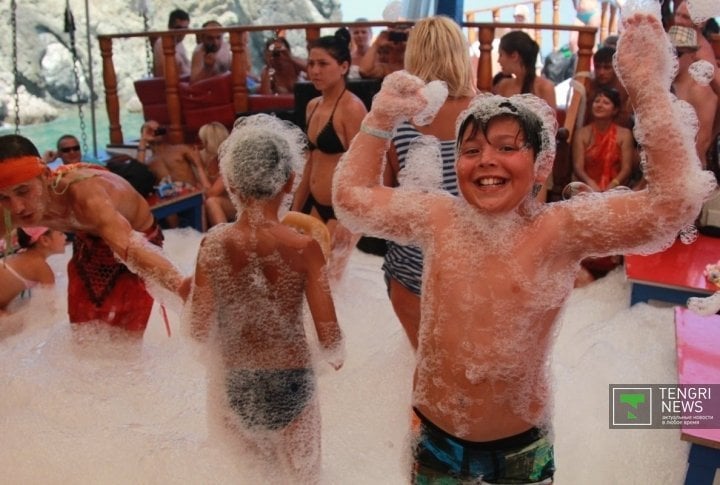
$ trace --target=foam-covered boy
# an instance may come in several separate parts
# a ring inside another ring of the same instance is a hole
[[[210,373],[210,403],[216,407],[214,413],[222,418],[249,448],[256,449],[269,464],[279,464],[289,483],[316,483],[320,472],[320,417],[310,346],[306,338],[303,321],[303,302],[306,298],[315,326],[322,354],[337,370],[342,364],[344,346],[328,284],[324,254],[318,242],[279,222],[278,212],[293,186],[295,167],[301,167],[305,143],[303,133],[296,127],[268,115],[256,115],[240,120],[219,150],[220,171],[239,216],[235,223],[215,225],[202,241],[190,297],[190,324],[195,337],[208,340],[218,361]]]
[[[422,424],[414,445],[414,483],[455,483],[480,480],[491,483],[550,483],[554,472],[551,425],[551,390],[548,378],[548,361],[559,312],[569,295],[582,260],[587,257],[657,250],[671,243],[681,228],[694,220],[705,197],[715,185],[711,174],[702,171],[693,146],[693,133],[687,132],[687,106],[673,98],[668,89],[673,73],[672,50],[658,20],[647,14],[628,15],[615,62],[638,115],[636,136],[645,149],[647,189],[636,192],[608,192],[577,197],[561,203],[539,205],[533,198],[534,188],[543,184],[551,169],[555,152],[556,113],[532,94],[507,98],[480,94],[458,120],[456,170],[461,197],[431,190],[383,187],[380,183],[383,156],[394,125],[417,114],[426,104],[421,81],[401,72],[387,78],[336,176],[333,203],[342,222],[356,231],[422,247],[426,258],[421,305],[422,310],[412,404]]]

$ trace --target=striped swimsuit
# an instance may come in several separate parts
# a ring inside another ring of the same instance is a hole
[[[405,287],[417,295],[421,294],[423,263],[423,256],[420,248],[413,246],[404,246],[388,241],[388,248],[382,267],[385,274],[386,283],[391,278],[395,279]],[[443,163],[442,172],[442,189],[458,196],[457,178],[455,168],[455,139],[440,141],[440,150]],[[392,141],[398,157],[399,171],[403,170],[406,164],[407,153],[412,141],[422,135],[414,126],[406,122],[395,129]]]

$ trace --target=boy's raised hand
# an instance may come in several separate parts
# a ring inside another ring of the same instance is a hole
[[[371,110],[365,121],[377,129],[390,130],[399,123],[409,119],[421,112],[427,106],[428,102],[422,92],[425,84],[422,80],[404,71],[395,71],[384,78],[380,92],[373,99]]]
[[[658,90],[665,91],[669,90],[677,64],[672,54],[673,50],[669,40],[659,20],[652,15],[637,13],[624,20],[624,30],[619,38],[617,51],[615,55],[616,70],[631,97],[635,99],[644,94],[652,96],[656,95]]]

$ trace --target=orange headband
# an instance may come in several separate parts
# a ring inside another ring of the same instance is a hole
[[[44,171],[46,167],[37,156],[21,156],[19,157],[11,157],[0,162],[0,189],[4,189],[27,181],[40,175]]]

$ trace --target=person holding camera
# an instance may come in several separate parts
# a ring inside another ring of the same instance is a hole
[[[306,68],[306,63],[292,55],[290,46],[286,38],[282,37],[276,37],[266,41],[264,53],[265,65],[261,73],[260,94],[281,94],[294,93],[294,87],[295,83],[303,78]]]
[[[231,67],[232,54],[228,43],[224,41],[222,32],[218,31],[203,33],[200,37],[200,42],[193,51],[191,62],[190,81],[191,83],[210,78],[229,71]],[[203,23],[202,28],[212,28],[223,27],[220,23],[214,20]]]
[[[404,69],[404,55],[410,27],[395,27],[380,33],[360,61],[359,66],[359,73],[364,78],[377,78],[381,79],[393,72]]]
[[[168,177],[174,182],[181,182],[187,185],[207,190],[211,186],[200,156],[196,148],[186,144],[171,144],[166,141],[165,137],[167,130],[159,125],[158,121],[150,120],[141,125],[141,137],[138,145],[137,160],[146,164],[158,182]]]

